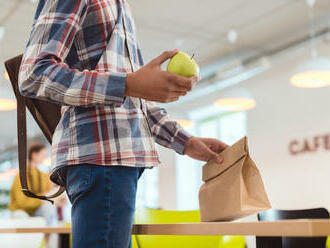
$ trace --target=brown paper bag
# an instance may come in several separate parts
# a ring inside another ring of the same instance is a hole
[[[250,157],[248,151],[247,138],[244,137],[233,145],[224,150],[221,154],[224,160],[220,165],[214,161],[210,161],[203,166],[203,180],[205,183],[201,186],[199,194],[200,213],[202,221],[224,221],[233,220],[253,214],[271,208],[271,205],[268,199],[260,173],[255,164]]]

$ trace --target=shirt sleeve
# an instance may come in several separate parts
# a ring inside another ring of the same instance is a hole
[[[80,29],[88,8],[87,0],[52,0],[50,1],[40,0],[37,12],[28,43],[26,47],[19,73],[19,88],[22,95],[29,97],[50,101],[61,105],[86,106],[86,107],[100,104],[120,106],[124,100],[124,93],[126,85],[126,74],[122,73],[103,73],[87,70],[81,71],[69,67],[65,60],[74,42],[76,34]]]
[[[187,132],[175,121],[170,119],[165,109],[158,106],[150,102],[146,102],[147,106],[147,117],[150,128],[156,142],[161,145],[174,150],[179,154],[183,154],[185,145],[188,140],[192,135]]]

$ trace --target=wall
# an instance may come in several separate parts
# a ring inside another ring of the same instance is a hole
[[[311,143],[313,136],[330,134],[330,87],[317,89],[300,89],[289,85],[289,79],[297,63],[304,60],[306,56],[297,56],[273,68],[267,72],[244,83],[257,100],[257,108],[249,112],[247,125],[251,151],[253,157],[262,172],[267,189],[274,208],[289,208],[287,209],[318,207],[323,206],[330,209],[330,199],[329,195],[330,183],[329,177],[330,173],[330,151],[321,147],[318,151],[294,155],[290,154],[288,146],[291,141],[297,139],[302,146],[305,138]],[[322,53],[329,53],[329,48],[323,48]]]
[[[159,206],[161,209],[174,210],[176,209],[176,187],[175,164],[175,152],[166,148],[158,147],[159,156],[161,161],[161,165],[159,168]]]

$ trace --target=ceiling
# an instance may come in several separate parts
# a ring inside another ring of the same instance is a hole
[[[128,0],[135,18],[142,51],[146,62],[168,49],[178,48],[191,54],[195,54],[196,60],[203,66],[215,61],[220,61],[233,54],[240,54],[240,56],[253,56],[265,53],[306,36],[309,34],[310,20],[309,10],[304,0],[234,0],[230,1],[222,0]],[[0,97],[13,97],[9,83],[3,78],[4,70],[3,61],[22,52],[27,41],[37,3],[30,0],[13,0],[7,1],[1,0],[0,5],[0,26],[5,27],[5,34],[0,43]],[[16,141],[16,114],[14,110],[10,112],[0,112],[0,149],[8,145],[13,145]],[[314,12],[316,29],[321,29],[330,25],[330,0],[317,0]],[[227,34],[229,30],[236,30],[238,34],[238,41],[233,45],[228,42]],[[31,135],[38,133],[38,129],[30,119],[29,130]]]

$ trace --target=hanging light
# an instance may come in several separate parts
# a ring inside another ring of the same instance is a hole
[[[233,89],[228,91],[219,99],[214,102],[214,105],[224,111],[244,111],[252,109],[256,107],[256,102],[253,98],[251,94],[245,89],[241,88],[235,88]]]
[[[16,101],[11,99],[4,98],[0,98],[0,111],[8,111],[15,110],[17,106]]]
[[[315,55],[317,56],[312,56],[312,58],[304,62],[297,67],[296,72],[290,79],[291,84],[297,87],[304,88],[318,88],[328,86],[330,85],[330,59],[326,57]]]
[[[194,126],[194,122],[190,121],[192,120],[184,119],[177,119],[174,121],[176,121],[184,128],[188,128]]]
[[[325,87],[330,85],[330,59],[326,57],[318,55],[317,49],[315,43],[315,39],[314,16],[314,12],[315,0],[306,0],[306,4],[310,9],[310,23],[311,23],[310,27],[311,49],[311,56],[308,60],[302,63],[296,68],[295,73],[290,79],[291,84],[296,87],[305,88],[316,88]]]

